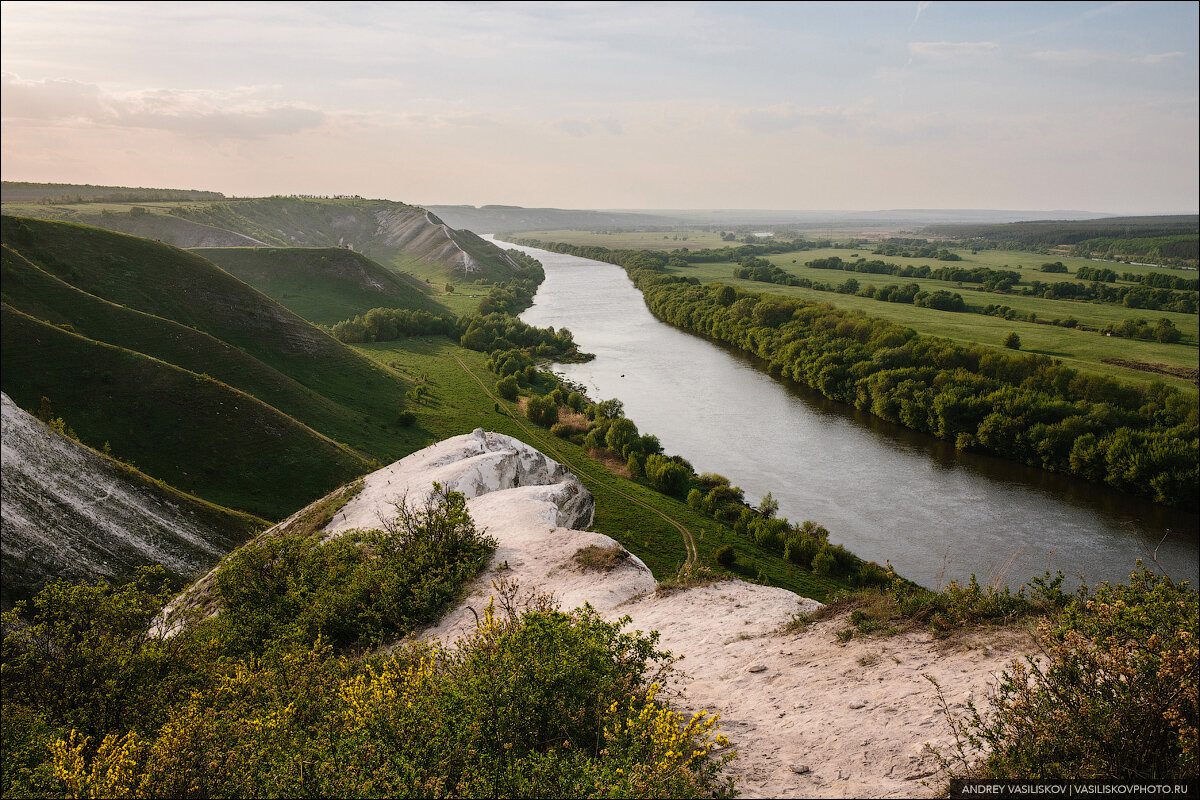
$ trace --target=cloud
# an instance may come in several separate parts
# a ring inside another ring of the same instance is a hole
[[[770,133],[793,130],[807,127],[820,129],[829,132],[842,131],[853,125],[858,113],[846,108],[802,108],[789,103],[764,107],[744,109],[734,112],[733,117],[735,124],[753,133]]]
[[[554,128],[573,137],[582,137],[600,133],[606,133],[613,136],[620,136],[623,132],[623,124],[617,119],[610,117],[604,118],[574,119],[565,119],[559,120],[553,124]]]
[[[940,41],[936,42],[908,42],[908,50],[915,55],[928,58],[946,60],[953,59],[970,58],[994,54],[1000,51],[1000,45],[994,42],[987,41],[971,42],[955,42]]]
[[[119,93],[107,91],[94,84],[59,79],[25,80],[11,73],[4,73],[2,83],[2,114],[5,121],[66,124],[83,124],[171,131],[194,136],[243,139],[292,134],[321,125],[327,116],[319,110],[296,105],[267,103],[258,99],[259,90],[245,89],[221,92],[202,90],[158,89]]]

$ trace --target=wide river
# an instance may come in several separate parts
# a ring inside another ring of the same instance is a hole
[[[985,456],[959,453],[946,443],[878,420],[796,384],[772,379],[749,357],[656,321],[621,268],[605,263],[522,246],[543,263],[547,277],[521,319],[536,326],[568,327],[582,350],[597,355],[589,364],[556,365],[555,372],[585,387],[593,400],[618,397],[641,432],[658,435],[667,453],[682,455],[698,471],[724,474],[755,503],[768,491],[780,502],[780,514],[794,521],[814,520],[829,529],[832,539],[866,559],[892,563],[900,574],[932,588],[976,574],[981,581],[1000,580],[1014,587],[1048,570],[1061,571],[1072,579],[1126,581],[1139,558],[1150,562],[1156,553],[1159,567],[1177,580],[1196,580],[1199,515],[1174,511],[1087,483]]]

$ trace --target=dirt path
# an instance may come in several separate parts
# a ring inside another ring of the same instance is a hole
[[[698,560],[698,553],[693,535],[689,529],[660,510],[655,508],[620,489],[606,483],[605,488],[627,500],[659,516],[679,531],[684,543],[687,554],[685,566],[693,565]],[[548,453],[569,467],[581,476],[586,474],[581,467],[557,448],[554,443],[532,430],[519,416],[509,415],[515,422],[538,443],[539,448]],[[474,379],[488,397],[499,405],[502,400],[493,393],[483,381],[471,371],[461,359],[454,355],[454,359],[467,375]]]

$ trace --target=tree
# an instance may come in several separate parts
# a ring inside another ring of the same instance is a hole
[[[532,422],[543,427],[550,427],[558,421],[558,405],[549,397],[535,396],[530,397],[527,402],[525,412],[528,419]]]
[[[1021,346],[1021,342],[1019,336],[1016,332],[1010,332],[1004,340],[1004,346],[1010,349],[1019,350]]]
[[[496,384],[496,389],[498,394],[505,399],[512,401],[516,399],[519,387],[517,379],[514,376],[510,375],[500,379]]]
[[[632,420],[623,417],[613,421],[609,427],[605,438],[605,442],[608,448],[623,454],[626,447],[638,441],[638,433],[636,425]]]
[[[769,519],[773,518],[779,507],[779,503],[773,497],[772,492],[767,492],[760,503],[758,510],[761,515]]]
[[[596,404],[593,408],[593,415],[596,420],[610,420],[619,418],[624,416],[623,405],[621,400],[615,398],[607,400],[604,400]]]

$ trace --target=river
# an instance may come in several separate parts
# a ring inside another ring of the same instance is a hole
[[[1157,559],[1160,568],[1177,580],[1195,580],[1198,566],[1198,514],[1176,511],[1098,486],[984,455],[957,453],[950,444],[879,420],[798,385],[770,378],[750,357],[656,321],[622,268],[601,262],[521,246],[545,265],[546,279],[521,319],[532,325],[570,328],[580,349],[597,355],[589,364],[555,365],[555,372],[585,387],[593,400],[619,397],[641,432],[657,434],[667,452],[688,458],[698,472],[715,472],[730,478],[754,504],[769,490],[781,506],[779,513],[794,521],[813,520],[827,527],[832,539],[869,561],[890,562],[900,574],[932,588],[976,574],[980,581],[1018,585],[1049,570],[1089,582],[1127,580],[1138,559]]]

